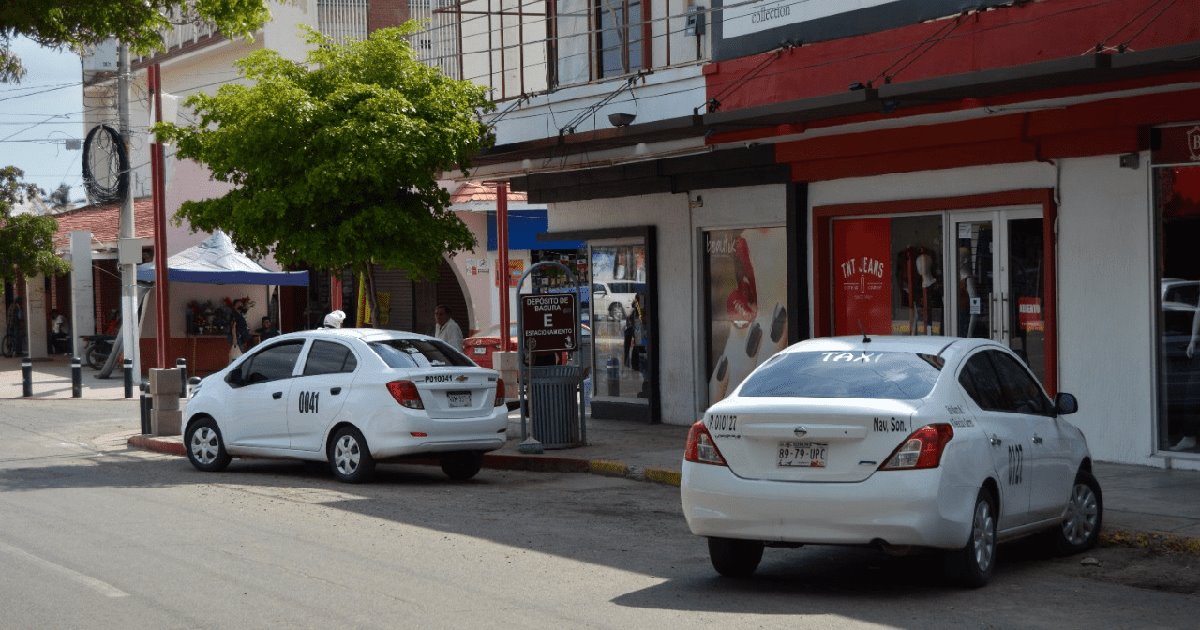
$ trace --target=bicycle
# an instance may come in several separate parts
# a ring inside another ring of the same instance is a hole
[[[0,341],[0,353],[5,357],[19,356],[22,352],[23,348],[22,340],[20,335],[9,332]]]

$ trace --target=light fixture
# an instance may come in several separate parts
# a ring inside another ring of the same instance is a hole
[[[630,125],[636,117],[636,114],[615,112],[608,114],[609,123],[616,127],[625,127]]]

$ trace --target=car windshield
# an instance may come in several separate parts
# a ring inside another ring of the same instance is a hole
[[[855,352],[795,352],[776,355],[746,379],[738,394],[743,397],[918,399],[927,396],[931,391],[938,377],[941,363],[939,358],[914,353],[853,351]]]
[[[460,367],[475,366],[472,361],[440,340],[410,339],[394,339],[369,343],[370,347],[380,356],[388,367],[395,368]]]

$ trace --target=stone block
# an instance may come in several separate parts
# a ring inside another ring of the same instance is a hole
[[[178,397],[182,389],[182,370],[175,368],[154,368],[150,370],[150,394],[171,394]]]
[[[162,436],[179,435],[181,431],[182,411],[178,410],[169,410],[153,409],[151,416],[151,428],[153,435]]]
[[[167,411],[177,411],[181,409],[180,399],[177,394],[170,394],[165,393],[161,394],[156,394],[152,395],[152,408]]]

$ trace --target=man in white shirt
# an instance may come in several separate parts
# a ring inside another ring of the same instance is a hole
[[[457,350],[462,350],[464,341],[461,329],[457,322],[450,317],[448,309],[445,305],[438,305],[435,309],[435,320],[437,324],[435,328],[435,336]]]

